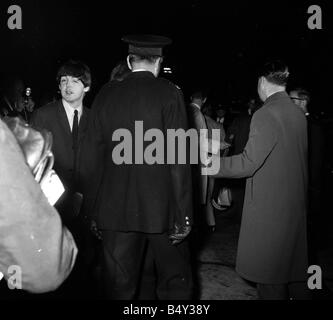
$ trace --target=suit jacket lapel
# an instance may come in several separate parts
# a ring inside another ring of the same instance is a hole
[[[79,135],[78,140],[79,138],[79,143],[80,143],[85,134],[86,128],[87,128],[88,118],[88,114],[89,110],[85,107],[83,107],[82,115],[79,124]]]
[[[59,120],[60,123],[63,128],[64,131],[70,138],[72,135],[66,112],[63,105],[61,99],[57,109],[58,112],[57,113]]]

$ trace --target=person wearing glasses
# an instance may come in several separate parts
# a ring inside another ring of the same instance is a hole
[[[308,105],[310,101],[310,95],[308,91],[304,89],[300,88],[293,89],[295,90],[290,91],[289,95],[293,102],[299,107],[300,107],[303,112],[306,116],[309,116]]]

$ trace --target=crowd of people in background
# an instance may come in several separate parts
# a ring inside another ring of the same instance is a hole
[[[42,297],[47,298],[89,298],[104,297],[115,299],[192,299],[193,284],[188,243],[191,232],[214,232],[216,228],[216,215],[235,220],[241,227],[237,264],[237,270],[244,278],[257,283],[259,296],[264,299],[308,298],[304,285],[308,263],[306,228],[311,240],[315,237],[316,218],[320,213],[324,186],[322,169],[326,166],[323,124],[311,116],[310,93],[302,88],[295,88],[286,93],[287,80],[289,76],[288,67],[279,61],[269,64],[258,74],[260,99],[251,96],[238,113],[231,113],[231,108],[215,104],[204,89],[194,90],[190,96],[184,97],[180,89],[168,81],[158,77],[162,61],[162,48],[171,42],[166,38],[124,38],[129,47],[129,56],[111,71],[110,78],[97,95],[91,108],[84,106],[84,98],[89,92],[92,83],[90,69],[85,63],[71,60],[59,67],[56,77],[60,96],[58,100],[51,96],[44,105],[35,102],[30,88],[26,87],[21,79],[8,79],[6,88],[2,88],[0,100],[0,118],[20,117],[35,128],[46,129],[53,134],[54,167],[66,190],[55,206],[64,224],[71,232],[79,249],[75,266],[69,277],[60,288]],[[110,151],[116,146],[111,134],[119,127],[133,130],[133,120],[143,120],[146,128],[208,130],[208,140],[212,140],[213,129],[219,129],[221,169],[216,176],[203,175],[201,170],[206,164],[187,166],[117,166],[111,163]],[[306,217],[307,191],[307,172],[309,172],[309,213]]]

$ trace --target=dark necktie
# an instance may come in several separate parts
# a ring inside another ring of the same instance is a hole
[[[77,149],[78,135],[78,126],[79,128],[78,119],[78,111],[76,110],[75,109],[74,114],[72,130],[73,148],[75,154]]]
[[[76,174],[77,158],[78,140],[78,126],[79,128],[78,119],[78,111],[76,110],[75,109],[74,114],[72,130],[73,149],[73,176],[74,186],[76,182]]]

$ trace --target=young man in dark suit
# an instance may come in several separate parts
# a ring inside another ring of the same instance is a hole
[[[62,197],[58,201],[55,206],[60,214],[64,223],[71,231],[75,239],[79,249],[80,254],[79,258],[88,253],[84,250],[91,250],[89,242],[89,235],[83,223],[82,217],[78,216],[82,197],[80,193],[84,172],[80,172],[78,164],[82,156],[82,144],[84,139],[89,112],[90,110],[83,105],[83,100],[91,85],[91,76],[90,69],[82,62],[70,60],[60,67],[57,74],[57,80],[62,98],[46,105],[35,111],[32,118],[32,124],[37,127],[46,129],[52,133],[53,139],[53,145],[52,149],[55,159],[54,168],[65,187],[65,191]]]
[[[83,106],[83,99],[85,95],[89,90],[91,85],[91,77],[89,68],[80,62],[70,61],[61,66],[57,74],[57,80],[61,94],[61,99],[50,103],[36,110],[33,115],[32,122],[34,126],[47,129],[53,134],[53,151],[55,159],[54,167],[65,187],[66,192],[56,205],[58,208],[64,222],[69,223],[73,218],[74,213],[73,208],[73,198],[74,192],[78,191],[78,184],[80,176],[78,171],[77,164],[80,156],[82,142],[86,128],[89,109]]]

